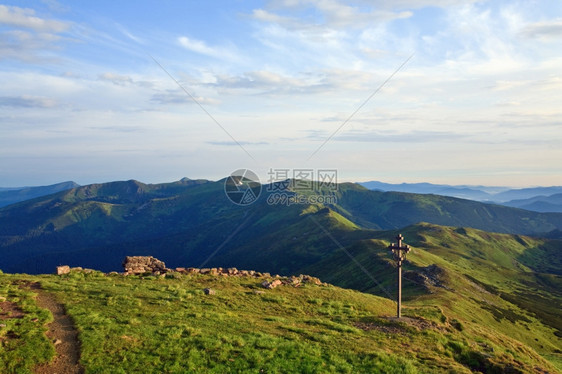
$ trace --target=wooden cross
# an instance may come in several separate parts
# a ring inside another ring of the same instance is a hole
[[[402,263],[405,259],[406,255],[411,249],[408,245],[402,245],[402,240],[404,239],[400,233],[396,238],[397,242],[396,244],[393,243],[389,245],[388,249],[392,251],[394,258],[397,263],[398,274],[397,277],[398,286],[397,291],[397,318],[401,318],[401,291]]]

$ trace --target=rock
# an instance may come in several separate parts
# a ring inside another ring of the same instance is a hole
[[[56,347],[56,345],[62,344],[62,340],[58,339],[54,339],[56,340],[53,340],[53,343]]]
[[[292,285],[295,286],[300,284],[301,283],[301,279],[298,277],[293,276],[289,278],[287,282]]]
[[[72,267],[70,270],[73,271],[80,272],[84,269],[81,267]]]
[[[233,267],[232,268],[228,268],[227,271],[229,275],[236,275],[238,272],[237,268]]]
[[[439,287],[449,289],[444,281],[445,274],[445,270],[437,265],[433,264],[416,271],[408,271],[404,273],[404,278],[408,279],[418,284],[423,287],[426,292],[432,293],[431,287]]]
[[[167,272],[169,270],[165,267],[165,263],[151,256],[127,256],[123,262],[123,266],[126,274],[131,274],[158,273],[158,274]]]
[[[322,283],[322,282],[319,278],[313,277],[312,278],[309,282],[310,283],[317,285],[327,285],[327,283]]]
[[[211,268],[209,272],[211,275],[216,276],[219,274],[219,269],[215,268]]]
[[[69,274],[70,272],[70,267],[67,265],[63,265],[65,266],[57,266],[56,269],[56,274],[59,275]]]
[[[261,286],[267,289],[272,289],[282,284],[282,281],[278,279],[276,279],[271,282],[267,281],[262,282]]]
[[[258,295],[262,295],[265,294],[265,291],[258,290],[254,290],[253,293]]]
[[[208,268],[203,268],[201,269],[200,269],[199,273],[202,274],[206,274],[210,272],[212,270]]]
[[[175,270],[176,272],[185,273],[186,271],[187,270],[183,267],[176,267]]]
[[[0,323],[0,328],[3,328],[7,326],[7,325],[2,323],[1,325]]]
[[[215,295],[216,293],[216,291],[210,288],[205,288],[204,291],[205,294],[208,295]]]
[[[187,268],[187,273],[192,274],[196,274],[200,273],[200,269],[196,268],[189,267],[191,268]]]
[[[306,275],[303,276],[303,280],[305,283],[309,283],[317,285],[322,285],[322,283],[320,279],[318,278]]]

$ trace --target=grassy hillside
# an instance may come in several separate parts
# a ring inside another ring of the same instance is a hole
[[[556,213],[540,213],[502,206],[437,195],[428,195],[394,192],[370,191],[356,184],[347,183],[339,185],[338,195],[338,207],[343,215],[367,227],[386,229],[398,228],[421,222],[428,222],[440,225],[468,227],[495,232],[522,234],[543,234],[562,226],[562,214]]]
[[[278,372],[321,372],[379,372],[470,372],[533,372],[562,370],[562,317],[558,306],[562,304],[562,241],[512,234],[487,232],[473,228],[487,225],[500,231],[536,232],[558,226],[561,215],[536,213],[439,196],[374,192],[353,184],[342,184],[336,193],[338,205],[326,206],[320,204],[268,205],[265,197],[245,208],[228,202],[221,183],[185,180],[163,185],[147,185],[134,181],[86,186],[0,209],[0,247],[3,271],[51,272],[59,264],[117,271],[125,255],[153,255],[173,266],[237,267],[281,274],[311,274],[337,286],[362,291],[371,295],[330,287],[281,288],[256,294],[260,281],[253,279],[219,278],[178,275],[168,279],[75,274],[63,277],[2,275],[4,297],[11,297],[29,317],[17,326],[10,318],[0,335],[11,357],[23,357],[29,339],[42,348],[31,357],[32,364],[53,354],[40,332],[49,315],[36,309],[30,292],[17,286],[18,281],[40,282],[46,290],[56,294],[76,321],[82,343],[84,366],[93,372],[103,372],[106,365],[144,365],[154,372],[178,371],[180,367],[204,368],[217,372],[257,371]],[[404,298],[408,320],[398,323],[387,318],[394,313],[395,267],[386,247],[400,231],[412,249],[404,268]],[[203,295],[202,290],[209,286],[217,289],[217,295]],[[11,365],[30,366],[25,360]],[[455,226],[438,226],[444,222]]]
[[[186,372],[351,373],[401,373],[446,372],[469,373],[473,371],[526,373],[539,372],[556,372],[555,368],[533,349],[498,328],[498,324],[483,324],[485,316],[450,306],[457,300],[449,299],[448,305],[441,305],[432,297],[407,303],[404,312],[407,318],[402,321],[395,321],[388,317],[394,313],[395,304],[387,299],[337,287],[308,284],[302,287],[282,286],[270,291],[260,288],[261,279],[244,277],[219,277],[208,275],[170,275],[165,278],[156,277],[108,276],[96,272],[88,274],[75,272],[64,276],[0,275],[0,296],[23,307],[24,318],[7,318],[0,330],[0,365],[2,372],[31,372],[35,364],[52,358],[53,348],[42,336],[43,326],[49,319],[49,313],[33,306],[33,293],[26,288],[32,282],[40,282],[45,291],[55,294],[75,322],[81,345],[81,363],[87,373],[113,372],[175,373]],[[547,338],[546,331],[539,330],[535,336],[542,341]],[[519,328],[519,322],[505,321],[505,327]],[[212,288],[216,295],[204,295],[203,288]],[[475,288],[474,297],[487,297]]]
[[[331,240],[309,217],[313,215],[325,230],[335,233],[344,246],[371,237],[374,229],[394,229],[423,221],[438,224],[479,228],[497,232],[530,233],[546,232],[562,228],[562,214],[544,214],[439,196],[375,192],[353,184],[338,185],[337,205],[325,206],[316,204],[282,205],[268,205],[266,190],[257,203],[244,207],[232,204],[225,195],[223,183],[185,179],[174,183],[148,185],[135,181],[117,182],[84,186],[0,209],[0,253],[4,259],[1,266],[4,271],[35,273],[50,272],[54,266],[64,263],[76,266],[85,266],[105,271],[118,270],[118,263],[127,254],[155,254],[172,266],[199,265],[207,261],[218,266],[269,267],[278,272],[295,272],[330,255],[329,244]]]
[[[404,271],[404,297],[410,305],[439,305],[446,314],[454,315],[464,325],[472,321],[475,329],[491,328],[513,337],[536,350],[562,369],[562,315],[559,307],[562,303],[562,278],[560,274],[562,255],[562,243],[516,235],[490,233],[474,229],[446,227],[423,223],[399,230],[414,249],[408,256]],[[375,232],[372,239],[360,241],[303,270],[335,284],[388,297],[395,294],[394,265],[386,248],[398,231]],[[355,262],[360,263],[369,274],[364,273]],[[355,261],[349,260],[352,255]]]

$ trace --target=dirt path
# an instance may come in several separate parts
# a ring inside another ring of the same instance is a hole
[[[29,286],[35,292],[37,292],[37,303],[39,307],[50,310],[55,320],[48,325],[47,337],[54,343],[56,351],[56,356],[51,363],[39,365],[35,369],[35,373],[40,374],[66,374],[83,373],[84,370],[79,363],[80,353],[80,346],[78,338],[78,332],[75,327],[71,318],[65,312],[64,306],[57,302],[53,295],[41,289],[40,284],[34,283]]]

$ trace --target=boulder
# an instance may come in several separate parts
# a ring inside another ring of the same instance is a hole
[[[165,263],[151,256],[127,256],[123,262],[123,266],[125,270],[125,274],[143,274],[145,273],[160,274],[168,272],[168,270],[165,266]]]
[[[210,288],[206,288],[203,290],[206,295],[215,295],[216,293],[216,291]]]
[[[276,288],[278,286],[282,284],[282,281],[278,279],[276,279],[271,282],[267,281],[262,282],[262,284],[261,284],[263,288],[270,289]]]
[[[70,272],[70,268],[68,265],[64,265],[62,266],[57,266],[56,269],[56,274],[59,275],[69,274]]]

